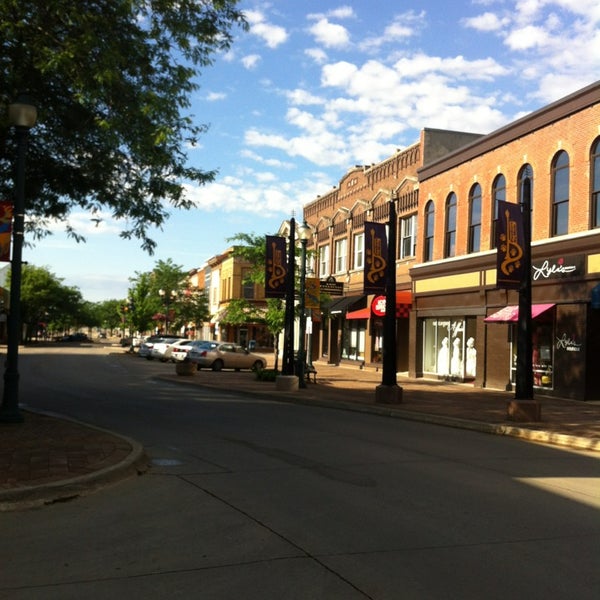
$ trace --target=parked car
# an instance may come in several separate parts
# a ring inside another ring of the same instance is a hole
[[[214,371],[219,371],[223,369],[233,369],[237,370],[244,369],[262,369],[266,367],[266,362],[264,358],[256,354],[250,352],[239,344],[210,342],[205,345],[194,348],[188,353],[188,359],[192,362],[196,364],[198,369],[205,368],[210,368]]]
[[[168,346],[164,354],[164,358],[166,361],[177,362],[182,362],[187,356],[190,349],[195,345],[203,344],[205,342],[197,340],[182,339],[175,342]]]
[[[171,343],[183,338],[176,336],[172,336],[156,335],[149,337],[141,343],[138,352],[138,356],[151,360],[157,356],[152,353],[155,345],[158,344]],[[159,346],[161,349],[160,356],[162,356],[162,352],[164,352],[164,347]]]

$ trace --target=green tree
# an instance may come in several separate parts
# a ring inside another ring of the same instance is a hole
[[[193,327],[197,332],[202,323],[209,320],[210,315],[207,295],[202,291],[187,288],[181,295],[177,303],[178,309],[178,320],[177,325],[186,327],[191,323]]]
[[[131,307],[129,318],[135,329],[141,332],[147,331],[157,325],[157,321],[164,322],[168,310],[168,321],[175,326],[181,324],[180,305],[187,289],[187,273],[181,266],[176,264],[170,258],[166,260],[158,260],[151,272],[136,272],[134,277],[129,279],[132,285],[129,289],[128,298],[123,304]]]
[[[25,339],[29,340],[38,335],[40,329],[44,329],[48,332],[54,330],[62,332],[67,331],[71,328],[87,324],[88,319],[85,310],[85,305],[79,288],[62,285],[62,280],[45,267],[38,267],[31,265],[23,265],[21,289],[21,319],[26,327]]]
[[[112,334],[114,330],[119,328],[121,325],[121,318],[119,312],[122,302],[116,299],[109,299],[96,304],[97,323],[101,328],[106,329]]]
[[[233,254],[248,261],[251,266],[247,274],[247,281],[265,286],[266,236],[252,233],[239,233],[227,240],[235,243]],[[285,305],[281,299],[269,298],[267,302],[267,310],[258,316],[254,320],[263,321],[274,338],[274,368],[278,371],[279,343],[279,334],[284,330],[285,316]]]
[[[16,153],[14,136],[9,133],[6,105],[25,92],[39,105],[38,124],[31,138],[27,171],[28,197],[32,199],[27,209],[37,235],[47,234],[46,219],[65,219],[74,208],[83,208],[100,221],[104,210],[123,223],[122,237],[140,239],[145,250],[152,251],[156,244],[149,236],[149,228],[162,226],[172,207],[187,209],[194,203],[184,195],[184,182],[204,184],[214,179],[215,172],[187,166],[186,147],[195,144],[206,129],[190,112],[190,97],[198,87],[198,74],[212,63],[216,54],[232,47],[234,29],[248,27],[243,14],[237,7],[239,0],[51,0],[3,0],[0,4],[0,196],[7,196],[12,176],[11,159]],[[79,240],[84,238],[67,226],[67,232]]]

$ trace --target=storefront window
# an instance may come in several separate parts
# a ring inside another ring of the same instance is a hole
[[[349,320],[344,323],[342,334],[342,351],[341,355],[343,359],[358,360],[364,360],[365,350],[366,326],[367,320]]]
[[[532,323],[532,357],[533,379],[533,387],[540,388],[553,389],[553,366],[554,362],[553,349],[553,322],[549,321],[542,321],[534,320]],[[511,351],[512,360],[511,363],[511,381],[514,385],[516,381],[517,351],[517,326],[513,324]]]
[[[423,320],[423,370],[425,375],[434,375],[445,380],[456,381],[463,381],[467,379],[474,379],[476,375],[476,359],[475,318],[468,318],[454,317],[445,319],[433,318]]]

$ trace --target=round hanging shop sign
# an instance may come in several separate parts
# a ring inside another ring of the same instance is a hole
[[[386,310],[386,296],[381,295],[374,298],[371,304],[371,309],[373,314],[377,317],[381,317],[385,316]]]

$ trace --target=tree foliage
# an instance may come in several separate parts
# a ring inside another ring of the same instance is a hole
[[[45,267],[38,267],[30,265],[23,265],[21,289],[21,320],[26,326],[26,339],[36,337],[40,329],[47,331],[61,332],[84,325],[91,323],[79,288],[63,285],[62,280]]]
[[[191,95],[197,88],[199,71],[213,62],[215,53],[231,48],[235,27],[247,27],[243,14],[237,8],[237,0],[12,0],[0,2],[0,195],[8,195],[16,143],[8,125],[6,106],[24,92],[38,104],[38,122],[29,146],[27,177],[29,203],[27,211],[37,235],[45,233],[48,219],[65,219],[74,208],[81,208],[100,221],[105,211],[123,222],[123,238],[139,237],[145,250],[152,251],[156,243],[149,237],[150,227],[159,227],[167,220],[170,207],[191,208],[191,202],[184,194],[183,182],[202,184],[212,181],[216,173],[187,166],[186,147],[194,145],[206,128],[189,113]],[[79,240],[82,236],[67,227],[67,231]]]
[[[196,328],[209,317],[208,300],[203,290],[190,289],[187,273],[181,266],[176,264],[170,258],[166,260],[158,260],[151,272],[136,273],[130,280],[131,284],[127,300],[123,303],[128,309],[125,313],[126,319],[135,331],[144,332],[156,327],[160,328],[168,315],[168,321],[173,328],[187,327],[191,323]]]

